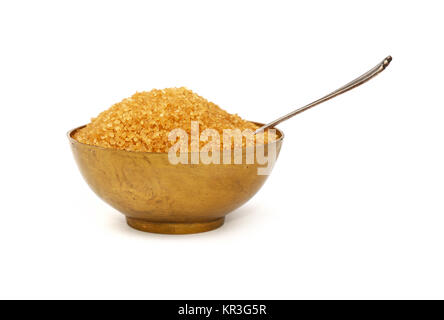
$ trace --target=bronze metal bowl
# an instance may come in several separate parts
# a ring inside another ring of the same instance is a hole
[[[256,157],[253,164],[171,164],[168,159],[168,153],[134,152],[94,146],[80,143],[71,136],[80,127],[67,132],[74,157],[82,175],[90,187],[100,198],[125,215],[129,226],[142,231],[169,234],[184,234],[210,231],[223,225],[226,215],[248,201],[261,187],[268,176],[257,174],[258,165]],[[280,151],[284,135],[277,128],[278,139],[268,144],[262,146],[266,155],[271,144],[276,144],[276,159]],[[243,148],[244,158],[246,150]]]

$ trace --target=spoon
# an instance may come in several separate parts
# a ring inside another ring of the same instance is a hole
[[[392,56],[387,56],[383,61],[367,72],[350,82],[336,90],[321,98],[307,105],[293,111],[288,114],[281,117],[261,127],[253,133],[256,134],[261,132],[268,128],[273,127],[282,122],[291,118],[296,115],[324,102],[333,98],[348,91],[361,85],[369,80],[381,72],[389,65],[392,60]]]

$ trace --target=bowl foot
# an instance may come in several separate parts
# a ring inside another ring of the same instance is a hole
[[[152,222],[146,220],[128,217],[126,217],[127,223],[129,226],[135,229],[146,232],[166,234],[186,234],[199,233],[213,230],[218,228],[224,224],[225,218],[219,218],[219,219],[207,222],[189,223],[174,223]]]

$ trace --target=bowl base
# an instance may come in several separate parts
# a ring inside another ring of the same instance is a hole
[[[130,227],[141,231],[154,233],[167,234],[188,234],[205,232],[210,231],[216,229],[220,227],[224,224],[225,218],[219,218],[219,219],[207,222],[189,223],[174,223],[152,222],[142,219],[126,217],[127,223]]]

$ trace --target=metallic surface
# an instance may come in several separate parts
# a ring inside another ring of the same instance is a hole
[[[224,224],[225,215],[239,207],[251,198],[261,187],[268,176],[257,174],[257,168],[261,167],[255,160],[255,164],[169,164],[168,153],[134,152],[93,146],[81,143],[72,138],[72,133],[81,127],[67,132],[74,157],[85,180],[95,193],[106,202],[126,216],[128,225],[136,229],[149,232],[173,234],[184,234],[208,231],[219,227]],[[283,133],[276,129],[279,137],[275,142],[278,156],[282,143]],[[267,155],[269,145],[261,146]],[[247,152],[244,147],[243,156]]]
[[[273,127],[282,122],[291,118],[296,115],[324,102],[333,98],[354,88],[359,86],[368,81],[375,76],[384,70],[389,64],[392,60],[392,56],[389,56],[380,63],[370,70],[354,80],[348,83],[342,87],[319,99],[286,115],[279,118],[261,127],[255,131],[255,135],[256,134],[265,130],[265,129]]]

